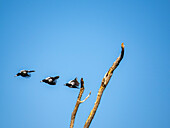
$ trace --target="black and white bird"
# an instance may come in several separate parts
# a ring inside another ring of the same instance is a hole
[[[73,80],[72,80],[65,84],[64,85],[69,87],[70,88],[79,88],[79,83],[77,79],[77,77]]]
[[[39,82],[44,82],[51,85],[56,85],[56,81],[59,77],[60,76],[56,76],[54,77],[48,77],[44,79],[41,81]]]
[[[28,73],[35,72],[34,70],[21,70],[20,72],[15,75],[16,76],[29,77],[32,75]]]

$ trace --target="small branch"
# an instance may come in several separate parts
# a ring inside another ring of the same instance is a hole
[[[86,100],[81,101],[81,98],[85,88],[84,87],[84,82],[82,77],[81,80],[81,86],[79,94],[77,100],[76,104],[71,116],[70,128],[73,128],[76,114],[78,110],[79,105],[88,99],[91,93],[90,91],[89,95],[84,99]]]
[[[91,94],[91,90],[89,94],[83,101],[78,101],[81,103],[85,102],[90,96]]]
[[[103,79],[102,78],[102,82],[98,92],[97,98],[93,108],[90,113],[88,118],[85,123],[84,128],[89,128],[90,125],[93,119],[98,107],[100,103],[101,98],[105,89],[108,84],[108,82],[109,82],[114,70],[117,68],[120,62],[123,58],[124,54],[124,45],[122,42],[121,46],[121,50],[122,48],[121,53],[120,55],[113,64],[105,75]]]

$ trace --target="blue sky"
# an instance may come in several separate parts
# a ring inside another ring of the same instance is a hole
[[[63,85],[70,80],[76,77],[80,80],[83,76],[85,83],[85,91],[82,98],[83,99],[92,91],[90,98],[79,107],[75,122],[75,128],[82,128],[93,106],[103,77],[120,53],[122,41],[125,45],[125,55],[119,66],[115,71],[104,93],[99,107],[90,128],[170,128],[170,101],[170,88],[169,84],[170,68],[169,52],[170,42],[170,14],[170,2],[165,0],[145,0],[141,1],[131,0],[108,1],[90,0],[55,1],[31,0],[27,1],[19,0],[0,0],[0,41],[1,45],[0,56],[1,77],[0,92],[0,128],[64,128],[69,127],[71,114],[75,105],[79,90],[67,88]],[[22,69],[33,69],[37,72],[32,73],[32,77],[27,79],[13,76]],[[50,86],[44,83],[39,83],[44,77],[60,75],[56,86]]]

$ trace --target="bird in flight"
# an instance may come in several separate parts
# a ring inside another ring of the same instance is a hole
[[[70,88],[79,88],[79,83],[77,79],[77,77],[73,80],[72,80],[65,84],[64,85],[69,87]]]
[[[16,76],[29,77],[32,75],[29,73],[34,72],[36,71],[33,70],[21,70],[20,72],[15,75]]]
[[[44,79],[41,81],[39,82],[44,82],[50,85],[56,85],[56,81],[59,77],[60,76],[56,76],[54,77],[48,77]]]

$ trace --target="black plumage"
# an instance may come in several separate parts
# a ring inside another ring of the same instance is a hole
[[[56,76],[54,77],[48,77],[44,79],[41,81],[39,82],[44,82],[50,85],[56,85],[56,81],[59,77],[60,76]]]
[[[68,86],[70,88],[79,88],[79,83],[77,79],[77,77],[73,80],[72,80],[65,84],[65,86]]]
[[[16,76],[29,77],[32,75],[29,73],[34,72],[36,71],[33,70],[21,70],[20,72],[15,75]]]

